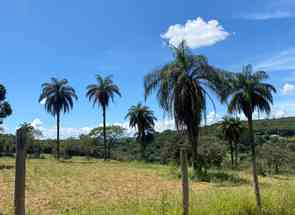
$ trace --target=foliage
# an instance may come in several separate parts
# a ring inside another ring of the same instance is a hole
[[[73,99],[78,99],[74,89],[70,86],[68,85],[68,81],[65,79],[59,80],[55,78],[51,78],[51,82],[46,83],[42,84],[42,90],[41,94],[39,98],[39,102],[45,102],[44,106],[46,111],[54,116],[58,116],[62,113],[66,113],[70,111],[73,107],[74,101],[73,103]]]
[[[125,136],[126,129],[120,126],[114,125],[110,125],[112,126],[106,126],[106,132],[107,138],[108,140],[119,139]],[[93,138],[102,138],[103,136],[104,128],[100,126],[100,127],[95,128],[90,131],[89,136]]]
[[[236,168],[238,164],[238,150],[240,142],[242,137],[242,133],[244,132],[244,128],[240,119],[239,118],[226,116],[227,117],[224,117],[222,122],[221,123],[220,127],[221,131],[221,137],[226,140],[228,141],[231,155],[232,169],[234,166],[234,164]]]
[[[153,136],[154,132],[155,133],[154,129],[156,118],[154,115],[153,111],[152,111],[148,108],[150,107],[144,106],[140,103],[139,104],[132,106],[129,109],[127,114],[125,118],[127,119],[128,117],[129,121],[129,126],[132,128],[136,128],[137,130],[136,136],[141,145],[141,159],[145,160],[145,151],[147,142],[150,141]]]
[[[98,127],[91,130],[88,136],[91,138],[95,138],[98,141],[103,140],[104,136],[104,131],[106,132],[107,150],[108,158],[112,158],[111,152],[111,148],[122,138],[125,136],[126,129],[120,126],[113,125],[111,126],[106,126],[106,128],[102,127]],[[86,138],[86,135],[83,136],[81,136]],[[80,138],[81,140],[81,137]]]
[[[295,158],[294,154],[290,148],[290,144],[287,143],[287,140],[278,136],[277,136],[270,138],[268,141],[258,148],[258,154],[260,161],[262,170],[264,174],[278,174],[282,172],[282,171],[286,172],[290,172],[295,166]]]
[[[0,125],[3,124],[3,119],[11,115],[12,113],[12,109],[10,105],[6,100],[6,92],[7,94],[5,86],[0,84]],[[1,126],[0,128],[0,132],[3,132],[4,129]]]

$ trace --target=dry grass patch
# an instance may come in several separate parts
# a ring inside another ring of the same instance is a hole
[[[58,162],[53,159],[39,159],[27,161],[27,203],[28,215],[122,215],[126,214],[143,215],[175,214],[180,215],[181,211],[180,179],[168,177],[171,172],[171,167],[158,165],[145,164],[133,162],[125,163],[110,161],[87,160],[83,158],[74,158],[73,160]],[[192,214],[205,215],[237,215],[256,215],[254,193],[252,188],[250,171],[238,172],[227,171],[226,174],[236,174],[244,183],[233,184],[229,182],[222,183],[218,182],[208,183],[191,182],[191,208]],[[295,181],[293,176],[277,176],[275,177],[261,177],[264,211],[263,215],[295,215]],[[13,199],[14,177],[14,159],[8,158],[0,158],[0,166],[10,168],[0,168],[0,211],[6,215],[13,215]]]
[[[153,165],[145,167],[141,164],[125,163],[110,161],[105,162],[94,160],[87,161],[82,158],[78,158],[70,161],[58,162],[52,159],[39,159],[27,161],[27,207],[31,214],[55,214],[59,211],[83,208],[94,208],[100,205],[117,203],[119,204],[127,201],[138,201],[161,198],[161,193],[179,193],[180,189],[180,184],[178,180],[169,180],[162,177],[160,173],[167,170],[163,166]],[[4,214],[11,214],[13,205],[14,169],[2,169],[0,172],[0,208],[4,209]],[[196,183],[192,186],[194,190],[206,190],[209,185],[205,183],[201,184]],[[0,165],[14,165],[14,159],[0,159]]]

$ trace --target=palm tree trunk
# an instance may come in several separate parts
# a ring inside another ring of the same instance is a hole
[[[231,159],[231,166],[233,170],[234,168],[234,150],[232,141],[230,139],[229,143],[230,147]]]
[[[56,157],[59,161],[60,155],[60,112],[58,112],[57,115],[57,144],[56,153]]]
[[[104,146],[104,160],[107,160],[107,150],[106,135],[106,108],[107,107],[103,106],[103,130]]]
[[[235,142],[235,166],[237,169],[238,165],[238,150],[239,152],[238,142]]]
[[[188,174],[187,157],[187,153],[186,149],[180,149],[181,168],[182,181],[182,185],[183,203],[183,215],[189,215],[189,185]]]
[[[145,132],[143,132],[145,131],[141,132],[141,138],[140,142],[141,141],[140,149],[141,153],[140,151],[141,155],[141,160],[145,161]]]
[[[111,141],[109,141],[108,144],[108,159],[111,160]]]
[[[252,161],[252,162],[253,180],[255,193],[256,199],[256,205],[258,209],[261,209],[261,197],[260,193],[259,184],[257,173],[256,155],[255,146],[254,132],[253,127],[253,123],[252,116],[248,118],[249,137],[251,147]]]
[[[191,129],[189,132],[189,139],[191,140],[192,150],[192,163],[194,175],[199,175],[197,174],[201,173],[201,166],[198,161],[198,148],[199,130],[197,129]]]

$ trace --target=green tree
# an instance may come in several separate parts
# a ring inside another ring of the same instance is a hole
[[[123,137],[126,131],[126,129],[120,126],[116,125],[112,125],[110,126],[106,126],[105,130],[106,132],[106,139],[108,143],[107,146],[107,156],[110,160],[111,156],[111,148],[113,144],[121,138]],[[96,139],[100,139],[104,138],[104,127],[98,127],[93,129],[92,129],[89,134],[90,137],[95,137]]]
[[[232,168],[237,167],[238,163],[238,147],[241,135],[244,129],[241,121],[239,118],[226,116],[223,119],[220,126],[223,138],[228,141],[230,149],[231,156],[231,160]]]
[[[208,60],[205,56],[191,54],[184,41],[177,47],[172,47],[175,59],[161,68],[146,75],[144,80],[145,94],[146,98],[155,91],[160,105],[164,111],[174,118],[177,129],[181,135],[187,134],[192,148],[192,161],[194,170],[200,172],[202,167],[198,163],[198,142],[200,126],[202,119],[206,118],[206,100],[207,98],[213,102],[208,93],[208,89],[212,90],[218,95],[222,96],[224,87],[223,75],[224,73],[208,64]]]
[[[242,113],[247,117],[248,125],[249,139],[251,148],[253,176],[254,186],[256,198],[256,204],[258,208],[261,208],[261,199],[258,180],[257,173],[256,157],[255,146],[255,142],[253,124],[253,115],[254,111],[264,112],[269,114],[271,110],[271,105],[273,102],[273,98],[272,93],[275,93],[276,91],[275,87],[269,84],[262,82],[269,78],[265,71],[261,71],[253,72],[251,64],[244,67],[242,72],[235,75],[231,82],[231,87],[229,88],[228,95],[229,102],[228,105],[228,111],[231,113],[235,112]]]
[[[6,88],[4,86],[0,84],[0,125],[3,124],[3,119],[11,115],[12,114],[12,110],[10,105],[6,100]],[[3,130],[3,128],[0,129]]]
[[[141,159],[145,159],[145,151],[146,145],[148,138],[152,136],[154,132],[155,121],[157,120],[155,116],[154,115],[153,111],[150,110],[149,107],[145,106],[140,103],[137,103],[139,104],[130,107],[127,114],[125,118],[127,119],[128,117],[129,121],[129,126],[132,128],[136,128],[137,130],[137,134],[136,132],[137,139],[140,143],[140,145]]]
[[[5,86],[0,84],[0,134],[4,133],[4,129],[1,125],[3,124],[3,121],[4,119],[12,114],[12,109],[10,105],[6,100],[6,96],[7,92]],[[4,143],[6,142],[1,140],[0,145],[0,152],[1,152],[3,148],[9,148],[9,145],[8,145]],[[7,151],[9,151],[8,149]]]
[[[112,76],[103,77],[99,75],[96,76],[97,83],[88,86],[86,95],[89,99],[89,101],[93,101],[93,105],[94,107],[96,103],[100,108],[101,105],[103,112],[103,124],[104,148],[104,160],[108,159],[107,158],[107,154],[106,131],[106,110],[109,105],[110,100],[114,101],[115,94],[121,97],[121,94],[119,90],[119,87],[113,83]]]
[[[70,111],[73,107],[74,103],[74,99],[78,99],[74,89],[70,86],[68,85],[68,81],[65,79],[59,80],[55,78],[52,78],[50,82],[42,84],[42,90],[41,94],[39,98],[39,102],[41,102],[45,101],[44,108],[45,106],[45,110],[57,119],[56,124],[57,122],[57,136],[56,143],[57,141],[56,152],[56,156],[58,160],[60,156],[60,117],[62,113],[66,113]]]

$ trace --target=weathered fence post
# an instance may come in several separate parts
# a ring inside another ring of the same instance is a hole
[[[183,203],[183,215],[189,215],[189,188],[188,171],[187,154],[187,147],[185,146],[180,146],[180,154],[181,166],[182,184]]]
[[[21,128],[17,130],[16,135],[16,163],[15,184],[15,197],[14,195],[15,201],[15,215],[25,215],[25,182],[26,162],[26,153],[27,137],[27,133],[26,129],[22,128]]]

